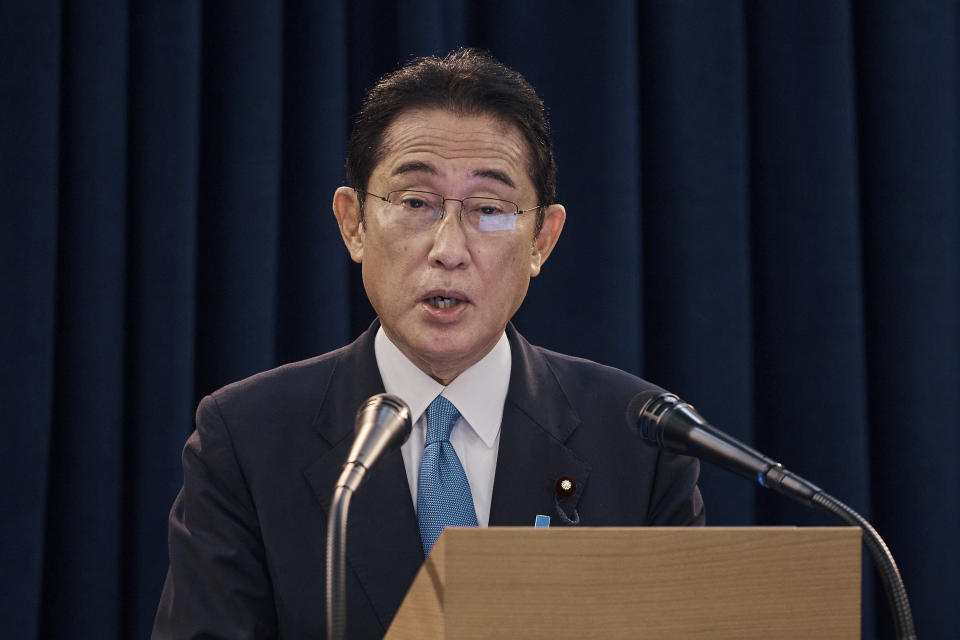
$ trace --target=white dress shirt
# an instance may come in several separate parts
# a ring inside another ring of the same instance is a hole
[[[375,357],[386,392],[396,395],[408,404],[413,422],[412,435],[401,448],[413,504],[416,510],[419,469],[425,445],[426,427],[425,410],[439,394],[452,402],[461,415],[451,431],[450,441],[460,460],[469,483],[479,526],[488,527],[503,411],[511,372],[511,351],[505,332],[490,352],[479,361],[463,372],[448,385],[444,386],[416,367],[389,339],[381,326],[375,337]]]

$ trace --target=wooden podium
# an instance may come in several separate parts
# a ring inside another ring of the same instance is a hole
[[[506,527],[483,529],[448,529],[443,533],[415,579],[386,636],[388,640],[503,638],[792,638],[860,638],[861,531],[854,527],[754,528],[600,528],[556,527],[543,529]]]

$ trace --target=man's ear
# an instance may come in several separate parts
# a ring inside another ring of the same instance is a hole
[[[531,257],[531,277],[537,276],[556,244],[564,225],[566,216],[565,209],[562,205],[554,204],[546,208],[543,224],[539,234],[534,240]]]
[[[350,187],[341,186],[335,191],[332,206],[343,240],[352,260],[358,263],[362,263],[364,236],[364,230],[360,214],[361,208],[356,191]]]

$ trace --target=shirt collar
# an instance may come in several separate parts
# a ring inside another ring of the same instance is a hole
[[[500,428],[511,373],[511,350],[506,334],[502,334],[495,346],[479,361],[463,372],[445,387],[415,366],[389,339],[381,326],[375,337],[375,355],[380,374],[387,392],[398,396],[408,404],[413,422],[417,422],[430,404],[437,396],[442,395],[453,403],[467,423],[488,447],[493,447]]]

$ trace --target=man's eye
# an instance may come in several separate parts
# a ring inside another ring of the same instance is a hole
[[[413,209],[418,209],[427,206],[427,203],[423,200],[419,198],[407,198],[402,201],[402,205],[406,208]]]
[[[488,202],[481,202],[470,207],[474,210],[473,211],[482,215],[495,215],[502,214],[504,211],[503,207],[496,203]]]

